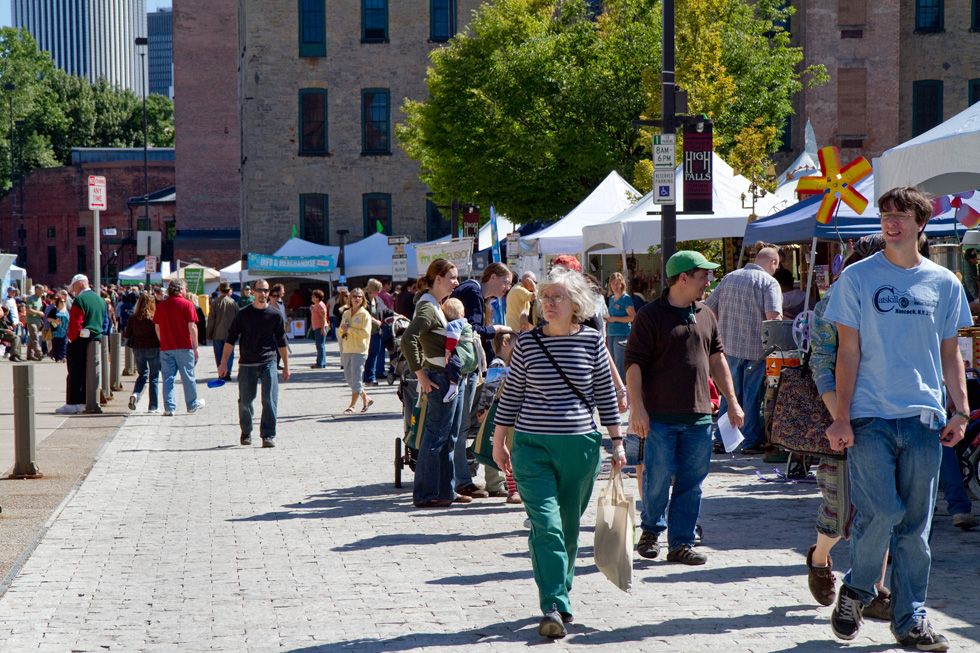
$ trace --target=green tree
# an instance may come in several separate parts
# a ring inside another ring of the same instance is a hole
[[[433,52],[427,78],[429,99],[404,101],[405,119],[395,130],[405,151],[420,163],[422,177],[442,204],[454,197],[483,204],[494,203],[500,212],[518,222],[558,218],[575,205],[612,168],[649,186],[649,135],[633,128],[633,119],[659,117],[661,7],[655,0],[607,0],[604,14],[591,21],[582,0],[500,0],[482,5],[468,28],[446,47]],[[729,157],[741,142],[738,164],[766,157],[778,144],[775,134],[792,110],[791,95],[801,88],[801,75],[820,82],[820,69],[797,72],[803,53],[789,45],[788,36],[778,25],[790,12],[781,0],[677,0],[677,81],[689,91],[689,112],[706,114],[714,120],[718,151]]]

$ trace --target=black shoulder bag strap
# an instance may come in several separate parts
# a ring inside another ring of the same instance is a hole
[[[538,329],[534,329],[530,332],[537,344],[551,363],[564,382],[583,403],[586,406],[591,410],[595,408],[594,403],[585,396],[571,381],[558,364],[556,360],[544,344]]]

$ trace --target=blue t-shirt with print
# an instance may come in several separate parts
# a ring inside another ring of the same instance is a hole
[[[857,329],[860,337],[860,361],[851,408],[851,418],[874,417],[893,419],[918,416],[924,408],[933,411],[944,423],[945,415],[940,345],[943,340],[957,337],[957,329],[973,325],[963,288],[952,272],[927,259],[909,270],[893,265],[881,252],[845,269],[836,285],[823,319]]]
[[[618,300],[612,295],[608,301],[609,315],[613,317],[626,317],[628,314],[627,309],[633,306],[632,298],[628,294],[623,294]],[[606,333],[607,337],[620,337],[624,338],[629,336],[631,329],[631,323],[607,322],[606,329]]]

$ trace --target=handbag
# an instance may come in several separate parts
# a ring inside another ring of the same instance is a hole
[[[502,382],[497,390],[491,404],[481,422],[472,446],[471,450],[476,461],[501,471],[499,467],[493,458],[493,439],[495,428],[495,416],[505,382]],[[512,448],[514,428],[507,428],[507,445]]]
[[[845,453],[832,450],[826,437],[826,431],[833,421],[817,390],[810,371],[808,353],[800,367],[782,367],[773,408],[771,435],[771,443],[793,452],[836,458],[845,458]]]
[[[421,440],[425,425],[426,411],[428,404],[428,394],[420,392],[418,400],[413,407],[408,429],[404,441],[405,448],[416,450],[420,449]]]
[[[621,472],[617,470],[611,476],[606,486],[601,490],[597,500],[597,518],[594,539],[594,557],[597,568],[618,588],[628,592],[632,585],[632,559],[634,547],[633,541],[636,521],[634,496],[625,494]]]

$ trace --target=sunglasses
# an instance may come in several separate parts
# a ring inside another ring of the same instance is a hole
[[[268,288],[257,288],[253,290],[253,292],[260,293],[268,293],[270,292]]]

